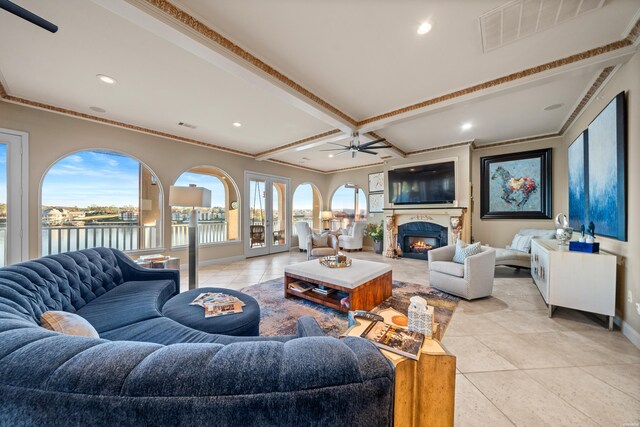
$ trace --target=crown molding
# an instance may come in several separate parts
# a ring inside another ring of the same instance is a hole
[[[151,135],[174,140],[181,142],[205,147],[234,154],[250,157],[254,157],[253,154],[239,150],[184,137],[123,122],[108,119],[84,113],[18,97],[13,96],[7,93],[3,85],[0,82],[0,98],[6,102],[52,112],[72,117],[104,124]]]

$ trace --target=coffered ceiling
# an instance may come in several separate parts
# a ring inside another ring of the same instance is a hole
[[[0,10],[0,77],[6,101],[30,105],[162,135],[256,157],[326,171],[377,163],[387,156],[405,156],[418,151],[474,140],[476,145],[559,133],[577,110],[585,95],[637,51],[640,13],[639,0],[605,0],[594,9],[484,53],[479,17],[508,2],[501,0],[422,1],[418,0],[321,0],[307,1],[283,0],[181,0],[171,3],[161,0],[67,0],[63,2],[13,1],[61,27],[54,35]],[[347,142],[352,131],[371,132],[386,138],[398,149],[382,150],[379,156],[368,155],[327,157],[327,142]],[[575,0],[523,0],[530,9],[532,3],[558,8],[562,17],[585,2]],[[95,75],[105,74],[117,79],[116,85],[105,85]],[[424,21],[433,25],[429,33],[418,36],[416,29]],[[195,125],[195,129],[177,125],[180,121]],[[561,106],[546,112],[545,107],[556,104]],[[103,108],[105,113],[97,113],[89,107]],[[471,123],[471,129],[461,130],[463,123]],[[520,10],[516,0],[510,10]]]

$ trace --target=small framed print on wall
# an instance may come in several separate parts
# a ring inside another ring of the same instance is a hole
[[[369,208],[368,212],[371,213],[381,213],[383,212],[384,204],[384,193],[377,193],[375,194],[369,194]]]
[[[385,191],[384,190],[384,172],[380,172],[378,173],[373,173],[368,175],[369,187],[369,193],[381,192]]]

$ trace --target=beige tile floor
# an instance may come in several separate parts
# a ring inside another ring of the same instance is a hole
[[[550,425],[610,426],[639,425],[640,421],[640,351],[618,331],[610,332],[595,317],[559,307],[551,320],[547,316],[546,307],[527,270],[518,271],[508,268],[497,268],[493,297],[471,302],[461,301],[442,342],[457,358],[455,421],[457,426],[527,426]],[[284,266],[306,260],[306,255],[297,251],[202,267],[199,272],[199,285],[238,289],[283,276]],[[384,262],[393,266],[393,279],[428,285],[427,264],[423,261],[407,259],[392,260],[369,252],[356,252],[349,254],[355,258]],[[182,291],[187,288],[187,276],[182,276]]]

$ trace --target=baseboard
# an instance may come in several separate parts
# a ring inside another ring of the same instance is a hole
[[[198,264],[199,267],[218,264],[229,263],[246,259],[246,255],[240,255],[236,256],[222,258],[218,258],[207,260],[199,261]],[[188,262],[180,265],[180,269],[188,269]]]
[[[622,320],[621,330],[624,336],[626,336],[636,347],[640,349],[640,333],[634,329],[627,323],[623,321]]]

